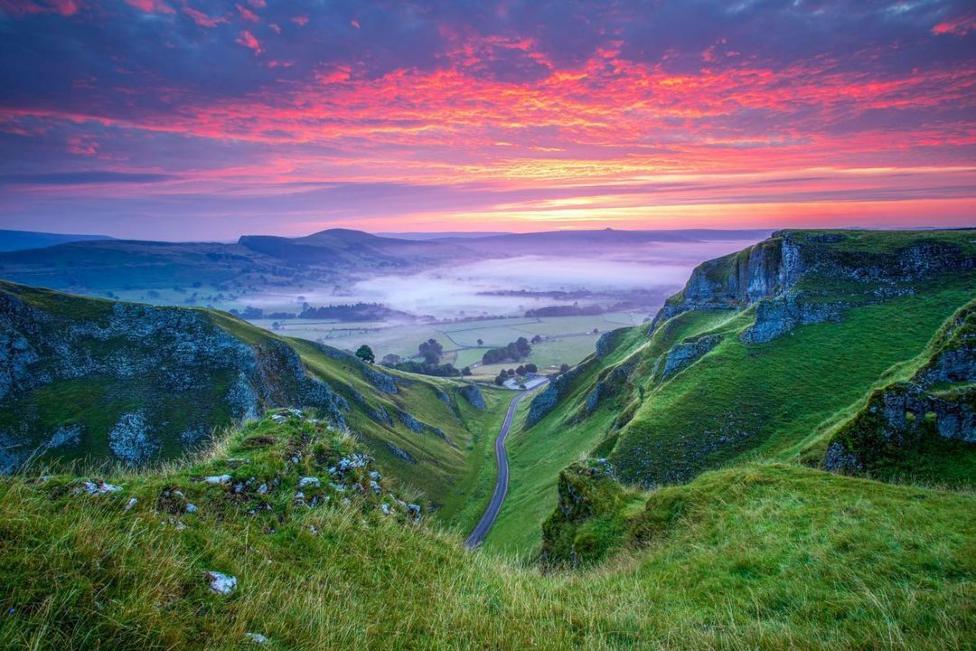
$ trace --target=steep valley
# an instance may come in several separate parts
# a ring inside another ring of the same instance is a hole
[[[467,552],[461,543],[484,509],[495,478],[492,444],[513,393],[489,385],[390,371],[321,344],[278,336],[214,310],[154,307],[84,298],[7,283],[0,284],[0,459],[10,476],[0,479],[0,646],[14,648],[239,648],[252,643],[277,648],[868,648],[965,649],[976,643],[976,435],[974,428],[976,230],[949,231],[780,231],[750,249],[701,264],[651,323],[602,334],[592,355],[527,396],[515,417],[507,444],[511,483],[499,517],[481,548]]]

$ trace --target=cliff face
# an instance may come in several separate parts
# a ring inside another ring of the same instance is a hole
[[[737,309],[756,305],[756,324],[742,335],[747,343],[764,343],[789,332],[799,325],[839,320],[852,304],[878,301],[915,292],[914,283],[944,274],[968,272],[976,269],[976,256],[971,242],[963,244],[958,232],[936,231],[905,237],[894,233],[886,243],[873,236],[867,245],[862,231],[778,231],[769,239],[737,253],[703,263],[694,270],[685,288],[666,302],[653,321],[651,331],[672,317],[687,311]]]
[[[932,442],[947,441],[971,447],[969,451],[976,451],[976,327],[976,300],[958,311],[946,324],[930,345],[931,357],[915,373],[909,381],[893,383],[873,393],[864,408],[853,418],[839,429],[828,447],[822,463],[827,470],[849,474],[877,472],[885,473],[909,455],[919,454],[919,450]]]
[[[215,430],[239,419],[254,418],[270,407],[313,407],[332,424],[342,426],[346,401],[326,384],[309,376],[296,352],[284,342],[270,337],[248,342],[219,326],[208,311],[95,301],[4,284],[0,286],[0,471],[10,472],[33,454],[55,450],[67,457],[111,457],[130,465],[174,456],[208,441]]]

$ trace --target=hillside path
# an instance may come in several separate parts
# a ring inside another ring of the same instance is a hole
[[[490,502],[481,519],[465,541],[465,546],[470,549],[474,549],[480,545],[491,529],[496,519],[508,492],[509,474],[509,468],[505,444],[519,404],[532,390],[521,391],[513,397],[495,442],[495,449],[498,472],[495,488]],[[539,385],[544,386],[545,382]]]

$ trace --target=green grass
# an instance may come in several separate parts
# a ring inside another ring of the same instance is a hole
[[[597,569],[546,574],[514,565],[492,554],[464,552],[457,536],[379,513],[378,503],[395,495],[396,487],[385,483],[383,496],[333,498],[328,505],[306,510],[291,503],[298,476],[323,474],[325,467],[354,448],[351,440],[294,420],[279,426],[263,421],[230,436],[226,445],[211,458],[146,474],[127,474],[108,478],[123,486],[123,493],[99,496],[73,495],[74,477],[56,476],[42,482],[25,477],[0,480],[0,647],[43,649],[248,648],[247,631],[268,636],[271,648],[675,648],[821,648],[967,649],[976,644],[976,530],[974,497],[835,476],[797,467],[760,465],[706,474],[691,484],[651,493],[647,513],[682,503],[680,517],[652,519],[667,524],[645,528],[641,544]],[[226,488],[193,481],[193,477],[221,472],[278,481],[264,497],[250,489],[240,498]],[[210,593],[203,573],[211,569],[236,576],[239,588],[229,597]],[[189,515],[162,492],[179,488],[200,511]],[[284,463],[285,456],[303,451],[299,467]],[[139,499],[132,511],[122,508],[132,495]]]
[[[452,363],[458,368],[479,363],[484,353],[491,348],[503,346],[523,336],[530,339],[539,334],[546,340],[533,345],[533,354],[521,363],[535,363],[541,368],[558,367],[564,363],[574,365],[592,352],[594,344],[602,332],[640,323],[645,314],[622,312],[583,317],[489,318],[454,323],[390,325],[384,322],[345,323],[294,319],[280,322],[279,334],[320,342],[350,351],[365,343],[371,346],[379,359],[388,352],[406,357],[416,355],[419,343],[433,337],[445,347],[444,361]],[[500,369],[513,367],[519,364],[507,363],[473,369],[477,376],[494,377]],[[273,320],[255,320],[261,327],[270,328]],[[476,341],[480,339],[484,342],[480,347]]]
[[[556,491],[559,474],[568,465],[592,452],[605,438],[625,405],[618,401],[605,402],[592,416],[578,421],[572,418],[577,406],[584,402],[597,377],[604,369],[620,363],[632,355],[646,356],[660,353],[681,339],[713,328],[729,318],[729,312],[682,314],[656,333],[649,341],[646,336],[646,326],[630,329],[607,358],[590,364],[588,369],[574,384],[574,388],[559,407],[530,429],[523,428],[529,402],[523,403],[508,442],[511,484],[510,491],[495,526],[486,540],[487,546],[510,554],[533,555],[541,542],[541,525],[556,506]]]
[[[652,482],[685,481],[704,469],[718,467],[747,458],[794,459],[801,449],[824,436],[828,423],[851,410],[891,367],[917,356],[944,320],[971,297],[971,289],[965,281],[928,287],[917,295],[851,308],[841,322],[806,325],[767,344],[747,345],[737,335],[752,322],[752,311],[744,312],[716,331],[725,335],[720,345],[690,368],[657,387],[648,387],[648,399],[623,431],[611,457],[625,479]]]

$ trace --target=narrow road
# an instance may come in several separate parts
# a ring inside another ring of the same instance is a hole
[[[482,517],[465,542],[466,548],[473,549],[480,545],[491,529],[496,519],[507,494],[509,479],[509,468],[505,445],[506,440],[519,404],[531,391],[521,391],[511,399],[506,415],[495,442],[495,449],[498,472],[495,488],[490,502]]]

